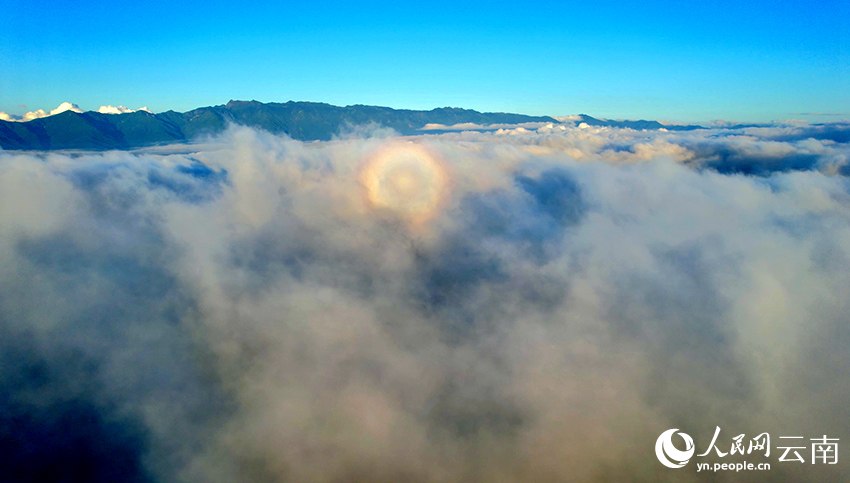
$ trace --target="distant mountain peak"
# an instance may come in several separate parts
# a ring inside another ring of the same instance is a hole
[[[700,126],[666,126],[656,121],[613,121],[594,118],[585,114],[563,118],[505,113],[482,112],[456,107],[441,107],[426,111],[363,105],[354,105],[342,107],[320,102],[290,101],[283,103],[267,103],[232,99],[223,105],[197,108],[183,113],[172,111],[153,114],[146,108],[135,110],[122,106],[105,105],[94,111],[82,112],[75,104],[64,103],[50,112],[37,111],[25,122],[12,122],[24,119],[0,119],[0,147],[7,149],[45,150],[50,149],[127,149],[152,145],[191,141],[199,136],[221,132],[232,122],[278,134],[285,134],[297,140],[328,140],[353,125],[377,124],[407,135],[438,132],[439,126],[485,129],[489,126],[524,125],[543,123],[581,122],[595,126],[626,127],[636,129],[694,129]]]

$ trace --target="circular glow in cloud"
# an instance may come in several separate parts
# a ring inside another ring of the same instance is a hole
[[[445,169],[437,157],[422,146],[412,142],[400,143],[396,142],[383,147],[371,156],[361,172],[360,179],[366,190],[366,196],[373,207],[387,209],[414,223],[424,222],[434,216],[443,204],[448,190],[448,177]]]

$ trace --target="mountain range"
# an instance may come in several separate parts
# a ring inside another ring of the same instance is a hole
[[[168,111],[156,114],[143,110],[119,114],[107,114],[95,111],[77,112],[71,110],[25,122],[0,121],[0,148],[10,150],[80,149],[85,150],[129,149],[154,145],[191,141],[201,136],[218,133],[226,128],[231,122],[265,130],[274,134],[286,134],[299,141],[326,140],[353,126],[375,124],[389,128],[406,135],[448,130],[455,125],[471,125],[480,130],[493,125],[517,125],[527,123],[560,123],[557,119],[547,116],[534,116],[506,113],[484,113],[473,110],[447,107],[428,111],[399,109],[375,106],[355,105],[342,107],[323,103],[307,102],[263,103],[256,101],[231,101],[226,104],[200,108],[185,112]],[[569,121],[591,125],[653,130],[657,129],[680,130],[698,129],[702,126],[665,125],[655,121],[615,121],[598,119],[585,115],[573,116]]]

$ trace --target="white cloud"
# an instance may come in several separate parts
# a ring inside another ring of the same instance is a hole
[[[105,114],[114,114],[131,113],[135,111],[124,106],[119,106],[105,105],[98,108],[97,112]]]
[[[19,122],[25,122],[58,114],[67,111],[71,111],[79,113],[83,112],[77,105],[69,102],[63,102],[57,107],[48,112],[42,109],[28,112],[21,116],[16,116],[0,111],[0,120]],[[142,107],[136,110],[131,109],[124,106],[103,105],[98,108],[97,112],[107,114],[115,114],[130,113],[138,111],[143,111],[153,113],[146,107]]]
[[[579,115],[567,115],[565,116],[554,116],[554,118],[561,122],[565,123],[579,121],[583,118]]]
[[[122,106],[103,105],[98,108],[97,112],[105,114],[120,114],[136,112],[137,110],[135,110]],[[146,107],[138,108],[138,111],[144,111],[150,113],[151,111]]]
[[[519,127],[527,129],[536,129],[547,125],[551,126],[553,123],[537,122],[528,122],[530,123],[508,124],[492,124],[462,123],[451,125],[447,125],[436,123],[428,123],[419,130],[426,131],[493,131],[501,129],[511,129]]]
[[[44,111],[42,108],[35,111],[31,111],[21,116],[16,116],[8,114],[4,112],[0,112],[0,120],[8,121],[25,122],[40,118],[51,116],[67,111],[71,111],[81,113],[82,111],[77,105],[69,102],[63,102],[57,107],[48,112]]]

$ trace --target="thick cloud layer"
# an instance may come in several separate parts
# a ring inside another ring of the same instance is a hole
[[[727,452],[735,435],[769,432],[775,452],[779,435],[849,439],[850,299],[850,202],[848,125],[834,124],[671,133],[561,126],[397,138],[386,132],[363,130],[331,142],[303,143],[236,126],[206,144],[155,148],[135,153],[0,153],[0,473],[3,480],[108,481],[691,481],[838,480],[850,477],[841,449],[838,466],[779,463],[772,452],[768,472],[697,474],[694,462],[679,471],[661,466],[652,450],[658,434],[673,427],[692,435],[701,453],[721,426],[720,447]],[[392,150],[404,153],[400,161],[386,160]],[[731,456],[697,461],[741,462]]]

